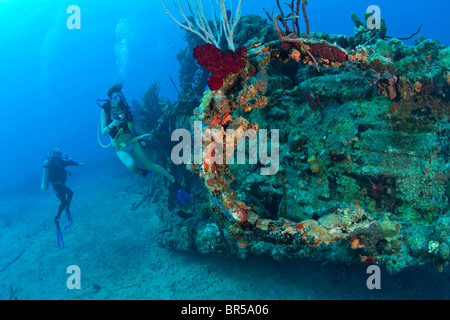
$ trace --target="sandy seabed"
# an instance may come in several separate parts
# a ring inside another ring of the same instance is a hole
[[[63,232],[65,248],[57,248],[56,230],[53,220],[59,203],[52,190],[36,192],[25,195],[18,194],[0,198],[0,299],[66,299],[70,300],[101,299],[226,300],[381,299],[450,299],[450,271],[437,276],[430,265],[408,269],[396,275],[390,275],[381,266],[381,289],[369,290],[366,286],[368,265],[341,265],[303,260],[288,260],[276,261],[269,257],[251,257],[244,261],[233,257],[203,255],[193,252],[182,252],[160,247],[156,240],[159,224],[154,205],[143,205],[134,210],[132,206],[143,198],[139,190],[144,190],[148,181],[141,177],[129,173],[122,167],[113,166],[94,171],[75,169],[67,184],[75,193],[71,208],[74,224]],[[80,268],[81,289],[68,289],[67,282],[68,277],[67,268],[73,264]],[[66,223],[64,212],[61,219],[61,226]]]

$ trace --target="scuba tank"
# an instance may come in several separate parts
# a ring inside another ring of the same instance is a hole
[[[49,159],[46,159],[44,162],[43,166],[43,170],[41,188],[43,190],[48,190],[49,188]]]

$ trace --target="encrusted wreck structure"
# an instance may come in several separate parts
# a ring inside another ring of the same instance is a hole
[[[163,224],[159,240],[162,245],[182,250],[194,250],[207,254],[222,254],[244,258],[250,255],[269,255],[275,258],[303,258],[348,263],[377,263],[386,265],[388,271],[394,273],[412,265],[431,264],[438,273],[448,266],[450,259],[449,161],[450,129],[450,49],[433,40],[420,39],[415,46],[408,46],[396,38],[375,36],[352,14],[355,25],[355,36],[348,36],[309,32],[305,33],[282,31],[277,23],[285,17],[278,16],[268,21],[258,16],[245,16],[239,19],[234,34],[235,51],[222,50],[211,44],[205,44],[191,32],[186,34],[187,48],[179,53],[181,90],[179,99],[173,109],[160,119],[157,131],[161,139],[170,139],[170,131],[179,128],[189,129],[194,137],[195,122],[201,123],[202,147],[202,163],[192,162],[172,168],[195,201],[194,205],[180,208],[169,196],[174,191],[160,194],[160,214]],[[245,144],[252,136],[235,135],[227,141],[226,131],[232,129],[257,135],[263,129],[278,132],[278,150],[270,135],[264,136],[270,152],[278,152],[279,168],[275,174],[261,175],[262,163],[231,164],[227,161],[216,162],[219,150],[229,159],[240,142]],[[211,136],[212,129],[223,134],[219,136]],[[176,215],[181,211],[188,214]]]

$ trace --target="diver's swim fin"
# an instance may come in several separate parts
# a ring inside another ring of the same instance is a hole
[[[57,233],[57,239],[58,247],[64,247],[64,244],[61,230],[60,229],[59,223],[59,219],[54,218],[56,219],[54,219],[56,225]]]
[[[68,221],[69,222],[65,225],[64,226],[64,230],[71,226],[71,225],[73,221],[69,216]]]
[[[174,183],[174,184],[176,191],[177,197],[180,203],[184,206],[186,206],[188,201],[190,204],[194,204],[194,202],[190,196],[189,193],[186,192],[176,180]]]
[[[194,202],[188,193],[184,190],[180,188],[180,189],[177,190],[177,197],[180,202],[183,206],[186,206],[187,204],[185,200],[187,200],[191,204],[195,203]]]
[[[73,221],[69,212],[67,211],[66,210],[66,214],[68,221],[69,222],[65,225],[64,226],[64,230],[68,228],[70,225],[71,227],[71,225]]]
[[[142,174],[144,177],[148,177],[152,172],[152,171],[145,169],[140,169],[142,170]]]
[[[58,227],[57,232],[58,247],[59,247],[63,248],[64,246],[64,244],[61,230]]]

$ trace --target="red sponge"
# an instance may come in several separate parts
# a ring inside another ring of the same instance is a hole
[[[230,50],[222,51],[224,50],[219,49],[212,44],[206,43],[207,44],[200,45],[194,48],[194,55],[199,65],[202,65],[211,75],[207,83],[211,90],[217,90],[221,88],[223,84],[223,80],[229,73],[238,73],[247,64],[247,51],[246,47],[240,47],[234,52]]]

